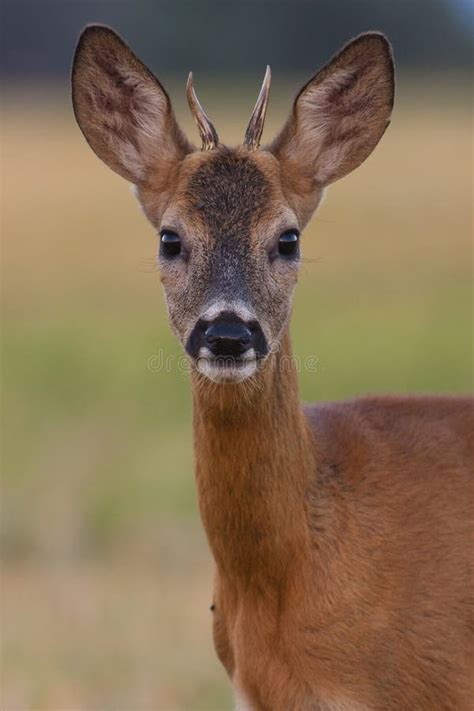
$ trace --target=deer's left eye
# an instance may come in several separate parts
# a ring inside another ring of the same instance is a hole
[[[181,252],[181,240],[179,236],[175,233],[167,230],[163,230],[160,234],[160,255],[168,258],[178,256]]]
[[[278,252],[280,256],[287,257],[294,257],[298,255],[299,249],[299,234],[297,230],[289,230],[281,235],[278,242]]]

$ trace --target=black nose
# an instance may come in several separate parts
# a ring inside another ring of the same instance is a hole
[[[268,346],[260,324],[255,320],[246,322],[231,311],[225,311],[212,321],[202,319],[198,320],[190,335],[186,344],[186,350],[194,359],[202,356],[201,349],[205,349],[215,357],[232,358],[240,358],[246,351],[253,348],[257,357],[264,357],[268,352]]]
[[[250,346],[252,339],[252,334],[248,327],[242,322],[236,321],[217,321],[210,325],[206,330],[204,334],[204,342],[215,357],[240,357]]]

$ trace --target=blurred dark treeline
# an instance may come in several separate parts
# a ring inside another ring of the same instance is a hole
[[[7,80],[30,79],[64,79],[68,74],[73,48],[80,30],[86,23],[99,22],[111,25],[125,37],[143,59],[161,72],[176,73],[201,70],[218,75],[225,72],[243,74],[258,71],[267,63],[280,72],[313,71],[345,41],[364,30],[375,29],[386,32],[394,45],[397,63],[402,68],[426,72],[442,69],[466,73],[470,71],[472,59],[470,36],[473,26],[471,0],[324,0],[108,0],[3,0],[2,77]]]

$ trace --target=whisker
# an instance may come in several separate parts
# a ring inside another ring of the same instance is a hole
[[[319,262],[323,261],[321,257],[304,257],[300,258],[300,263],[305,264],[319,263]]]
[[[140,260],[138,268],[140,272],[145,273],[155,273],[159,271],[158,264],[154,258],[148,257],[149,258],[144,258]]]

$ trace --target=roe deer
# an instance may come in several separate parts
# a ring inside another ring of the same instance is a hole
[[[382,34],[368,33],[355,38],[300,90],[286,125],[273,143],[259,149],[270,84],[268,69],[242,145],[232,149],[220,144],[215,128],[199,104],[190,74],[187,96],[203,142],[201,151],[191,145],[178,127],[169,98],[160,83],[111,29],[90,25],[80,38],[71,75],[76,119],[93,150],[111,168],[133,184],[146,215],[160,235],[159,266],[172,327],[190,358],[193,402],[196,478],[200,510],[215,563],[214,636],[216,651],[228,673],[241,707],[255,711],[466,710],[473,708],[472,505],[472,401],[461,397],[370,397],[303,408],[299,403],[296,367],[290,357],[289,317],[299,267],[300,234],[318,205],[325,187],[353,170],[369,156],[388,126],[393,102],[394,76],[390,45]]]

